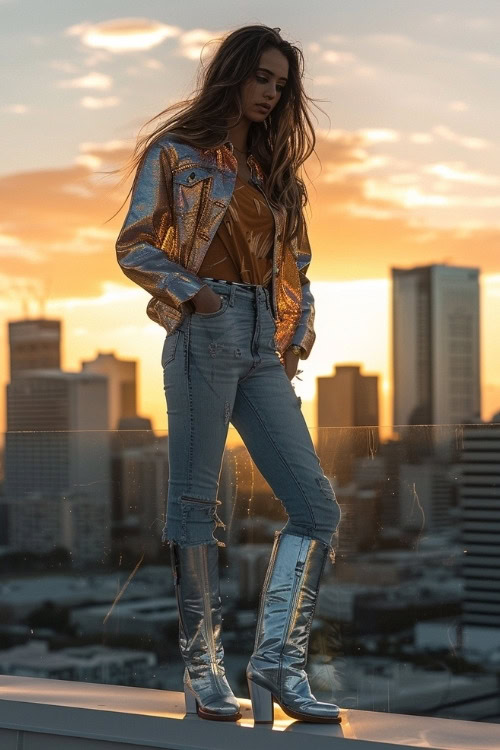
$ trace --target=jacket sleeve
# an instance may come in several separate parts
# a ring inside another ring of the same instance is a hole
[[[301,316],[292,339],[291,344],[295,344],[301,347],[302,351],[300,359],[307,359],[315,341],[316,335],[314,329],[315,308],[314,303],[314,299],[307,274],[310,263],[312,254],[308,236],[306,221],[304,219],[301,234],[296,240],[295,252],[297,265],[301,284],[302,298],[301,305]]]
[[[128,211],[124,223],[116,241],[116,254],[118,263],[126,276],[142,287],[154,297],[177,308],[196,294],[206,284],[180,264],[170,260],[178,251],[178,232],[173,213],[172,184],[172,176],[167,152],[163,146],[155,143],[147,149],[146,155],[138,168]]]

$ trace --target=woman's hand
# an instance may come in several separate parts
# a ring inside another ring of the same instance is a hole
[[[204,286],[198,293],[191,298],[194,307],[194,311],[202,313],[213,313],[220,309],[222,305],[222,299],[220,295],[215,292],[208,286]]]
[[[295,377],[299,361],[299,356],[292,351],[291,349],[287,349],[284,354],[284,360],[285,370],[288,377],[291,381]]]

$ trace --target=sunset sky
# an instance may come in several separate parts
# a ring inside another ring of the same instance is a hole
[[[131,185],[101,173],[124,165],[141,125],[169,104],[192,94],[201,57],[207,60],[221,35],[250,22],[280,27],[284,38],[302,47],[306,62],[305,89],[318,102],[311,112],[317,135],[316,152],[306,164],[311,209],[306,211],[313,254],[309,275],[316,300],[316,342],[308,360],[301,363],[302,381],[294,380],[309,426],[314,427],[315,377],[332,373],[336,364],[359,363],[364,373],[380,375],[381,424],[391,424],[390,268],[439,263],[478,267],[481,271],[481,372],[484,420],[500,409],[500,171],[498,78],[500,73],[500,5],[497,0],[412,2],[380,0],[255,2],[161,2],[0,0],[0,31],[2,55],[0,198],[0,382],[3,392],[7,378],[7,321],[40,314],[63,319],[63,368],[72,371],[101,351],[139,360],[139,410],[158,430],[167,427],[160,360],[165,331],[145,316],[148,294],[125,277],[116,263],[114,243],[126,213],[126,205],[112,221],[105,223],[119,207]],[[0,404],[0,425],[5,425],[4,397]]]

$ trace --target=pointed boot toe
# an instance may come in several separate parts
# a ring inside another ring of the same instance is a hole
[[[241,714],[238,702],[220,701],[221,700],[206,704],[203,708],[199,708],[198,714],[204,718],[219,720],[236,721],[241,718]]]
[[[289,706],[280,704],[283,711],[291,717],[301,721],[310,722],[337,723],[341,722],[340,709],[337,705],[314,700],[313,701],[295,706]]]
[[[287,715],[300,721],[334,723],[342,722],[338,705],[317,701],[311,692],[305,667],[307,660],[309,635],[315,609],[320,580],[329,550],[328,545],[312,538],[277,532],[261,596],[254,649],[246,671],[255,723],[272,723],[274,718],[274,700]]]

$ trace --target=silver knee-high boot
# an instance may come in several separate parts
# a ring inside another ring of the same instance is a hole
[[[247,679],[255,723],[272,723],[274,719],[274,701],[279,704],[284,712],[291,717],[303,721],[337,723],[341,721],[338,705],[317,701],[311,692],[305,668],[307,658],[309,635],[315,609],[320,579],[329,550],[328,545],[312,538],[277,532],[261,596],[254,649],[246,670]]]
[[[214,720],[235,721],[241,718],[240,707],[227,681],[223,664],[224,651],[221,640],[221,606],[218,563],[218,547],[215,543],[183,547],[170,541],[172,568],[179,615],[179,646],[185,664],[184,679],[184,689],[187,713],[196,713],[202,718]]]

